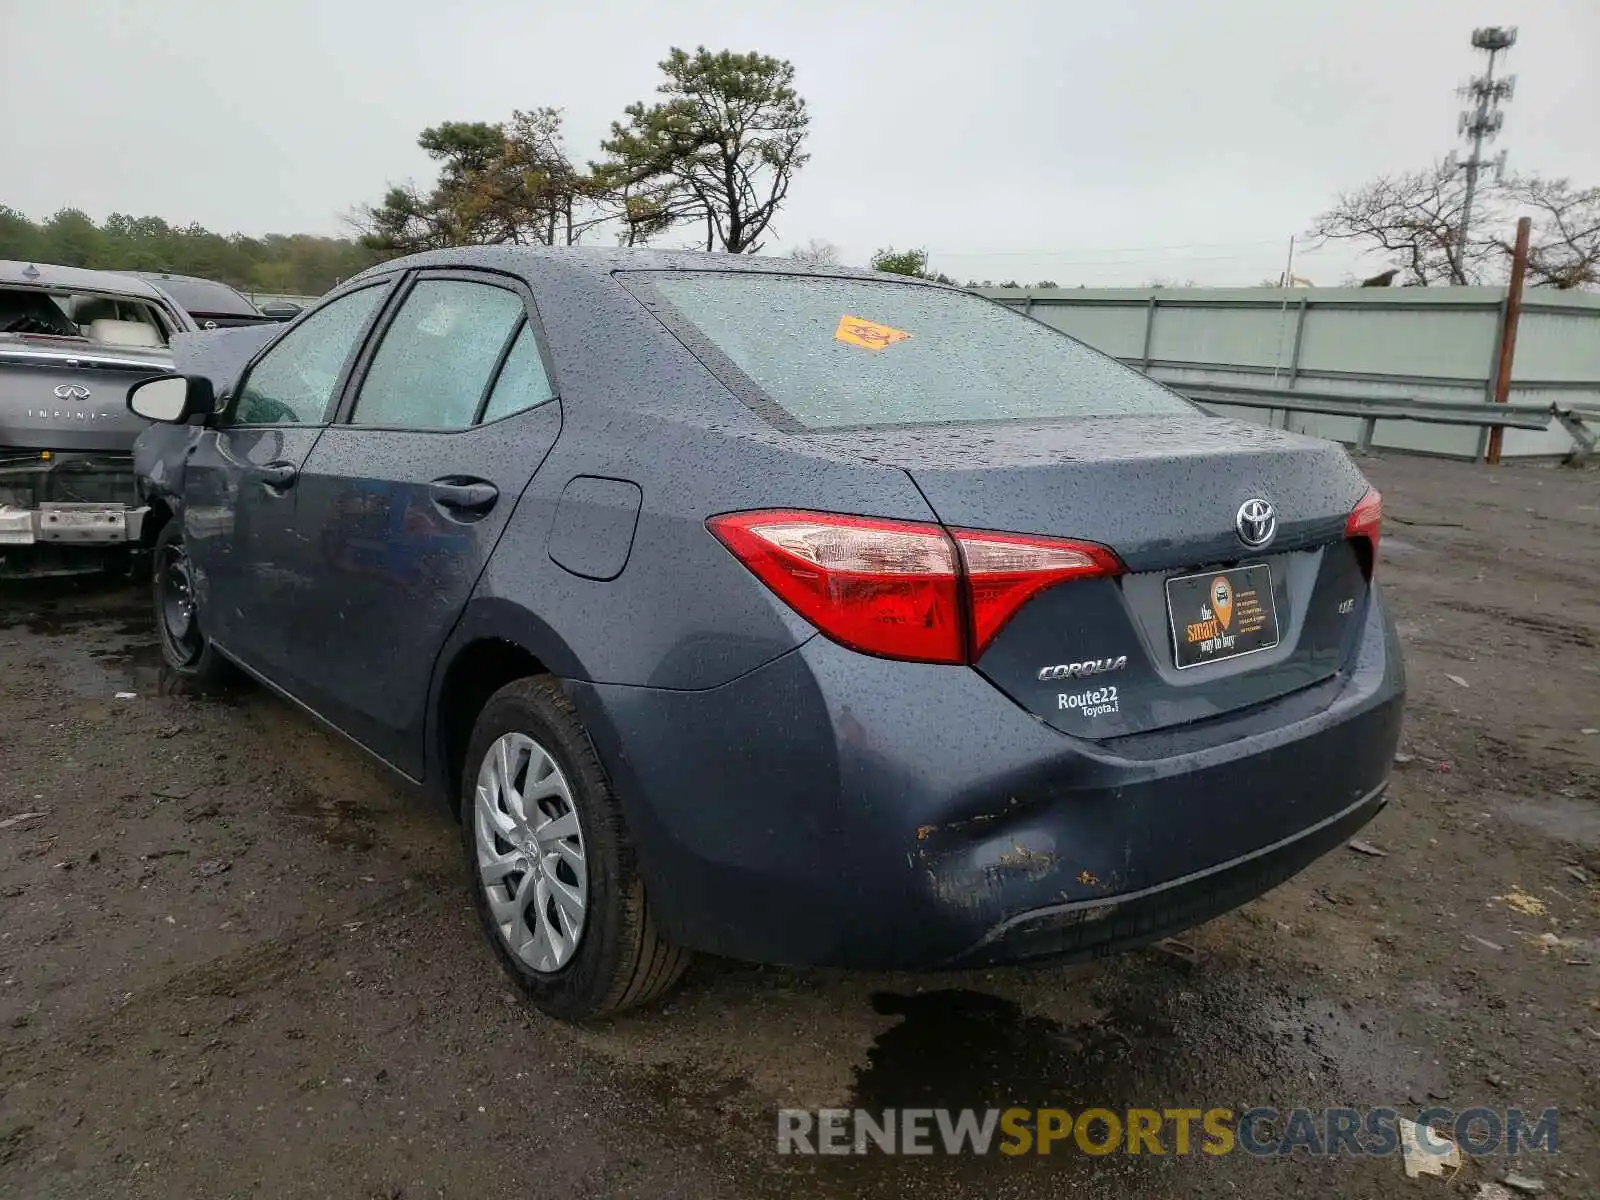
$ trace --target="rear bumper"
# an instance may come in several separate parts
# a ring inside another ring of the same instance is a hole
[[[1049,906],[1001,922],[951,965],[977,966],[1034,960],[1069,961],[1136,947],[1202,923],[1242,905],[1289,878],[1347,840],[1383,808],[1387,780],[1354,803],[1300,833],[1226,863],[1135,893]]]
[[[142,535],[143,523],[149,511],[148,506],[130,507],[113,503],[45,503],[36,508],[20,508],[0,505],[0,547],[30,546],[42,543],[101,546],[138,543]]]
[[[1369,607],[1353,667],[1330,682],[1250,710],[1161,733],[1098,743],[1068,736],[1042,724],[969,669],[886,662],[853,653],[819,637],[723,687],[689,693],[573,682],[568,685],[622,800],[657,916],[669,936],[683,945],[740,958],[800,964],[908,968],[1080,957],[1121,949],[1195,924],[1258,895],[1350,836],[1379,809],[1400,727],[1405,682],[1392,626],[1376,600]]]
[[[48,544],[59,546],[114,546],[139,542],[148,510],[138,495],[130,454],[123,452],[42,451],[0,447],[0,549]]]

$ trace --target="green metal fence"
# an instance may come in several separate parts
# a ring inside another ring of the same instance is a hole
[[[1183,390],[1189,384],[1438,401],[1453,404],[1489,403],[1492,398],[1506,293],[1500,288],[1253,289],[982,289],[982,293],[1022,310]],[[1600,296],[1533,289],[1525,294],[1508,399],[1521,404],[1600,410]],[[1206,405],[1220,412],[1355,444],[1368,432],[1374,446],[1466,457],[1481,456],[1485,433],[1476,427],[1381,419],[1372,427],[1356,416],[1229,405],[1208,399]],[[1545,430],[1507,429],[1503,453],[1507,456],[1565,455],[1574,441],[1558,423]]]

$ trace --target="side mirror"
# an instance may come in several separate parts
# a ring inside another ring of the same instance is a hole
[[[212,385],[207,378],[169,375],[147,379],[135,384],[128,392],[127,403],[130,411],[148,420],[171,423],[184,423],[197,414],[209,415],[214,411],[215,401]]]

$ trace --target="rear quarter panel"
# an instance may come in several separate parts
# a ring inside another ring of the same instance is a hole
[[[563,675],[595,682],[678,689],[713,688],[768,661],[810,637],[814,630],[769,593],[706,529],[706,519],[717,513],[782,505],[927,520],[933,515],[905,472],[801,446],[750,414],[643,306],[610,277],[552,266],[549,275],[530,279],[554,359],[563,417],[561,437],[525,491],[474,596],[473,605],[496,605],[501,615],[523,608],[548,630]],[[578,475],[632,482],[643,496],[632,546],[622,573],[609,580],[586,578],[560,567],[549,555],[552,531],[563,489]]]

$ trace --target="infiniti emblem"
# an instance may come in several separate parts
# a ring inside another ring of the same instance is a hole
[[[1236,527],[1240,540],[1249,547],[1259,548],[1270,542],[1276,533],[1277,519],[1273,506],[1262,498],[1252,498],[1243,503],[1236,514]]]
[[[87,400],[91,394],[89,389],[78,384],[65,383],[56,386],[53,390],[54,395],[59,399],[66,400],[76,400],[80,401]]]

